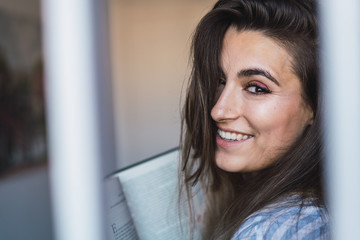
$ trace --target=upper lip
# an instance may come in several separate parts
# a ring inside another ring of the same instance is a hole
[[[223,131],[228,132],[239,134],[251,136],[253,135],[247,133],[231,129],[227,128],[222,128],[218,126],[217,125],[218,129],[219,129]]]

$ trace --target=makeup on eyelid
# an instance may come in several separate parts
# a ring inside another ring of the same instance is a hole
[[[271,92],[271,90],[265,85],[257,81],[252,81],[248,83],[247,82],[245,89],[246,90],[250,91],[252,94],[253,92],[248,89],[253,88],[258,88],[262,90],[264,92],[260,93],[255,93],[258,94],[266,94]]]

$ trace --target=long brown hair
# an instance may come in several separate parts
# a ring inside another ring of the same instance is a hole
[[[182,114],[182,134],[181,138],[182,166],[181,183],[190,202],[192,187],[198,183],[203,185],[206,198],[206,212],[203,235],[204,239],[229,239],[248,216],[261,208],[285,195],[295,193],[301,196],[303,200],[309,199],[317,206],[324,205],[322,181],[322,149],[320,109],[318,87],[318,41],[316,13],[316,3],[311,0],[219,0],[211,11],[203,17],[195,31],[192,44],[192,71]],[[235,26],[239,31],[246,30],[258,31],[273,39],[283,46],[293,58],[292,67],[294,72],[302,82],[302,95],[306,103],[312,108],[314,115],[313,124],[307,127],[301,137],[271,166],[259,171],[255,174],[247,173],[229,173],[218,168],[215,163],[216,141],[216,126],[210,115],[211,110],[216,102],[216,91],[221,74],[220,63],[220,57],[224,35],[230,26]]]

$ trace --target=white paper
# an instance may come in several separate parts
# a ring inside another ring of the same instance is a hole
[[[109,240],[137,240],[138,238],[126,201],[125,197],[122,190],[119,179],[115,177],[113,177],[106,180],[105,184],[107,196],[107,214],[108,218],[107,227],[107,235]]]
[[[188,225],[187,220],[187,216],[184,214],[179,215],[178,206],[178,151],[174,151],[119,173],[119,177],[121,181],[128,203],[129,208],[140,239],[143,240],[175,240],[188,238],[187,229]]]

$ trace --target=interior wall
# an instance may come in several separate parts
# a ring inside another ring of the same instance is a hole
[[[111,0],[109,5],[112,64],[112,71],[114,82],[114,100],[115,104],[118,168],[128,165],[178,146],[180,134],[180,114],[182,90],[185,90],[190,67],[188,59],[192,33],[200,19],[214,4],[214,0],[173,1],[169,0],[138,0],[134,1],[118,0]]]

